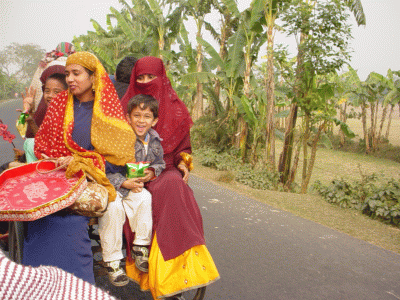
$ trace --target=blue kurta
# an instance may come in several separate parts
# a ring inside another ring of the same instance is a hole
[[[24,242],[23,264],[32,266],[47,265],[56,266],[75,275],[90,283],[95,284],[93,270],[93,262],[91,244],[88,233],[88,223],[90,218],[87,217],[69,214],[64,211],[56,213],[32,222],[28,222],[27,229],[27,235]],[[91,132],[90,132],[93,109],[93,101],[81,103],[75,99],[74,102],[74,127],[72,135],[73,140],[80,146],[88,150],[93,150],[91,143]]]

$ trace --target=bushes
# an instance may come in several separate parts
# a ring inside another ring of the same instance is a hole
[[[196,121],[195,125],[192,127],[191,134],[191,141],[193,149],[198,149],[210,147],[217,149],[219,152],[227,150],[231,147],[231,139],[234,134],[227,123],[223,120],[219,119],[216,117],[206,116]]]
[[[400,147],[390,144],[389,141],[382,137],[377,149],[367,154],[375,157],[387,159],[398,162],[400,163]],[[340,139],[338,135],[329,134],[329,137],[334,149],[346,152],[359,153],[365,153],[366,151],[365,142],[362,138],[356,141],[346,138],[344,139],[346,140],[345,145],[341,146],[340,143]]]
[[[233,179],[236,181],[254,188],[264,190],[275,190],[280,189],[279,182],[279,173],[269,171],[264,167],[260,166],[253,166],[247,163],[242,163],[242,161],[237,158],[237,154],[235,151],[231,150],[219,153],[215,148],[203,148],[195,150],[194,155],[198,157],[201,164],[207,167],[210,167],[222,171],[228,171],[221,179],[223,181],[228,182]]]
[[[357,209],[369,216],[397,226],[400,226],[400,181],[395,179],[385,180],[385,178],[380,178],[376,174],[362,175],[361,181],[357,181],[350,183],[342,179],[333,180],[331,184],[326,186],[317,180],[312,187],[326,200],[330,203],[336,204],[342,207]]]

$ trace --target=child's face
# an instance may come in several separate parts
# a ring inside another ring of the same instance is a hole
[[[48,106],[54,97],[60,92],[65,90],[65,88],[63,84],[59,81],[58,80],[53,78],[49,78],[46,82],[43,94],[44,96],[44,100],[47,106]]]
[[[143,105],[142,103],[141,106],[142,107],[138,107],[134,108],[130,114],[127,114],[127,118],[129,123],[139,139],[143,141],[145,139],[146,135],[150,128],[156,125],[158,120],[159,119],[155,118],[152,112],[148,106],[146,109],[142,109]]]

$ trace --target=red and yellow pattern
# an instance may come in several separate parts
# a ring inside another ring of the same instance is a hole
[[[129,161],[134,161],[135,157],[135,153],[134,149],[136,136],[130,126],[127,122],[115,89],[104,68],[96,56],[88,52],[77,52],[68,57],[66,65],[75,64],[81,65],[94,73],[94,82],[92,87],[95,96],[94,100],[91,130],[91,143],[94,147],[94,151],[85,150],[79,146],[73,141],[72,136],[74,125],[73,94],[68,91],[64,91],[57,95],[50,105],[43,122],[35,138],[35,155],[40,159],[43,154],[55,158],[74,155],[92,160],[94,164],[95,168],[90,174],[109,188],[111,202],[115,196],[115,191],[105,176],[105,160],[115,165],[123,166]],[[80,163],[84,163],[84,158]]]

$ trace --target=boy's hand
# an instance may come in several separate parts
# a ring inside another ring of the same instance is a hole
[[[141,183],[140,180],[142,178],[130,178],[123,182],[121,186],[124,188],[131,190],[136,193],[138,193],[142,191],[144,185],[142,181]]]
[[[32,87],[29,88],[29,90],[26,86],[25,91],[25,96],[22,92],[21,94],[23,99],[23,102],[24,112],[30,112],[33,110],[34,106],[34,98],[37,90]]]
[[[151,169],[147,169],[143,171],[147,175],[138,179],[142,182],[146,182],[150,181],[154,176],[155,178],[155,174],[153,170]]]

